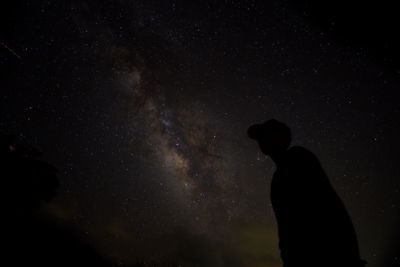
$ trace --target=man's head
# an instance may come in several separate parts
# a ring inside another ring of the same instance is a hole
[[[267,121],[262,124],[255,124],[249,127],[247,131],[248,136],[253,139],[257,141],[260,147],[261,151],[265,154],[273,157],[285,151],[290,146],[291,140],[291,132],[290,128],[283,123],[273,119]]]

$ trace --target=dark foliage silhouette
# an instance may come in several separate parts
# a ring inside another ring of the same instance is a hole
[[[109,266],[88,244],[78,233],[64,223],[38,214],[39,207],[42,201],[51,201],[56,195],[56,190],[59,184],[56,174],[56,168],[50,164],[37,159],[40,154],[38,150],[26,145],[17,144],[14,137],[0,133],[0,164],[2,187],[1,192],[3,211],[3,223],[2,234],[3,252],[2,263],[8,262],[6,266]]]
[[[2,184],[2,195],[4,207],[8,215],[15,219],[22,219],[23,217],[32,216],[34,212],[38,209],[41,201],[50,201],[55,197],[57,188],[59,183],[56,175],[57,169],[50,164],[36,159],[40,154],[38,150],[27,145],[16,144],[14,136],[1,134],[0,162],[1,166]]]
[[[364,266],[366,262],[360,259],[357,237],[352,223],[343,203],[332,187],[317,157],[311,151],[299,146],[289,147],[291,142],[291,131],[286,125],[276,120],[269,120],[262,124],[257,124],[250,126],[247,133],[249,137],[256,140],[263,153],[271,157],[276,165],[276,170],[273,176],[271,187],[271,200],[277,221],[279,237],[279,245],[281,252],[281,257],[285,267],[300,266],[353,266]]]

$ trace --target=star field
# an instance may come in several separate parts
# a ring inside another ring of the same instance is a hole
[[[313,16],[317,11],[286,1],[137,1],[21,1],[6,12],[0,41],[16,51],[19,58],[0,46],[0,62],[4,75],[2,83],[0,130],[17,136],[39,147],[45,159],[59,169],[60,188],[56,200],[43,206],[43,212],[71,225],[84,234],[100,254],[116,263],[131,265],[138,259],[179,261],[184,266],[280,266],[275,218],[270,206],[269,188],[274,166],[246,136],[247,126],[276,117],[292,128],[295,144],[307,147],[318,156],[334,187],[345,203],[357,231],[362,257],[373,267],[394,261],[391,251],[398,234],[400,189],[398,160],[400,120],[397,56],[389,53],[394,42],[380,35],[389,52],[382,50],[380,44],[361,38],[355,40],[340,34],[342,20],[333,17],[329,27]]]

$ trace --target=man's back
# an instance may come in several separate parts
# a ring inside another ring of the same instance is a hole
[[[350,263],[360,261],[356,234],[348,214],[342,202],[332,187],[318,160],[313,153],[302,147],[295,146],[287,150],[280,160],[273,178],[271,188],[271,200],[278,224],[280,242],[281,256],[286,266],[303,263],[304,266],[327,266],[331,263],[335,266],[357,266]]]

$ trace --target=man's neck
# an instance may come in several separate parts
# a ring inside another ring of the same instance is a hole
[[[282,151],[278,153],[274,153],[273,155],[269,155],[270,157],[274,162],[277,167],[279,166],[279,165],[282,161],[282,159],[284,155],[287,150],[283,150],[285,151]]]

